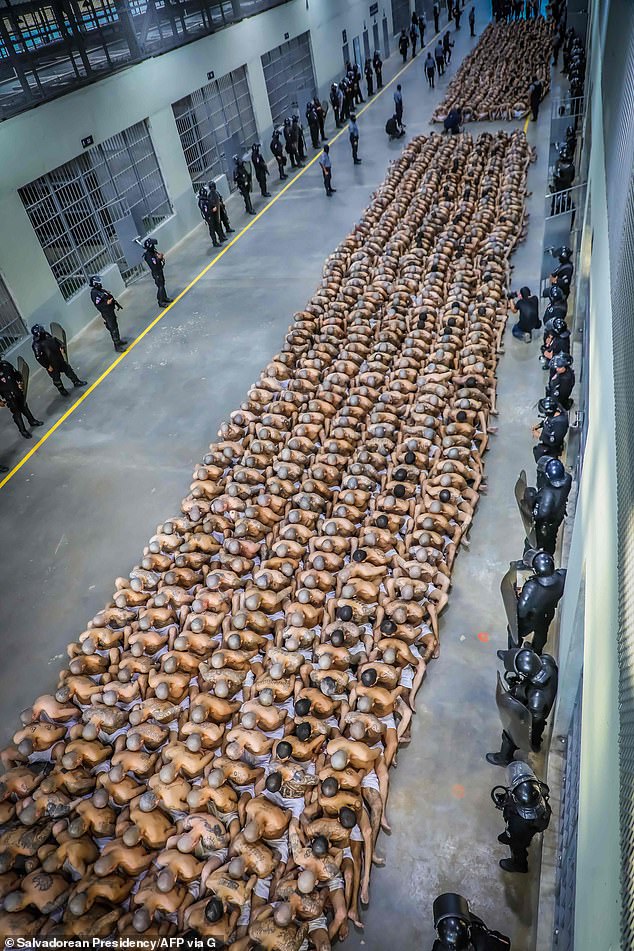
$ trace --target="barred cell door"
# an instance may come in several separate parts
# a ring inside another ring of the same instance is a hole
[[[393,34],[398,34],[403,29],[408,29],[410,22],[410,9],[409,0],[391,0],[393,29]]]
[[[303,114],[306,103],[317,93],[310,43],[310,35],[308,31],[261,56],[270,107],[274,124],[278,125],[295,111]]]
[[[4,354],[8,349],[27,335],[27,329],[8,290],[0,274],[0,355]]]

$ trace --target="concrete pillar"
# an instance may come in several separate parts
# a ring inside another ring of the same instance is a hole
[[[261,58],[260,56],[247,60],[247,78],[252,105],[259,137],[264,145],[271,131],[273,122]]]
[[[154,147],[174,213],[175,217],[164,222],[156,232],[164,248],[168,248],[182,238],[182,236],[198,224],[200,219],[190,174],[186,162],[171,105],[151,115],[149,122],[149,128]]]

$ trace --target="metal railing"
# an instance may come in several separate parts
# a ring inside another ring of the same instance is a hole
[[[178,47],[253,15],[290,1],[288,0],[145,0],[65,0],[64,4],[41,0],[13,0],[12,4],[0,3],[0,118],[7,118],[78,87],[95,81],[121,68]]]
[[[585,111],[585,97],[558,97],[553,99],[551,105],[551,118],[552,120],[582,117]]]
[[[570,226],[571,232],[574,228],[574,224],[577,213],[582,214],[584,208],[587,183],[581,183],[559,191],[549,193],[545,197],[545,203],[544,214],[546,219],[553,218],[565,215],[572,215],[572,220]]]

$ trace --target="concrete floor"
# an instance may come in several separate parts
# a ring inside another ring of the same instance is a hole
[[[334,199],[325,199],[318,166],[310,167],[124,359],[0,491],[6,563],[0,582],[0,620],[4,652],[0,690],[0,744],[10,739],[18,714],[34,697],[53,688],[66,646],[111,596],[114,578],[129,571],[158,523],[177,511],[197,461],[219,425],[279,346],[293,311],[300,309],[319,280],[324,257],[349,230],[401,145],[387,142],[383,127],[392,110],[393,85],[376,98],[360,119],[362,165],[353,167],[346,132],[332,146]],[[507,876],[496,865],[507,851],[495,842],[503,823],[488,794],[505,776],[482,759],[499,739],[499,722],[494,704],[496,649],[505,646],[505,622],[497,585],[510,560],[521,555],[523,535],[512,489],[520,466],[532,472],[530,427],[543,381],[535,359],[539,344],[521,345],[510,336],[499,370],[499,431],[487,459],[489,494],[481,502],[471,534],[471,548],[457,559],[451,600],[441,625],[441,658],[431,666],[419,699],[412,740],[392,776],[390,806],[393,835],[379,842],[387,857],[387,868],[374,871],[365,933],[352,933],[344,947],[380,951],[391,945],[407,951],[432,947],[431,904],[439,890],[458,890],[470,898],[474,909],[491,925],[511,935],[514,951],[529,951],[534,917],[537,855],[531,876]],[[531,222],[529,237],[515,256],[515,286],[539,284],[549,118],[546,108],[528,136],[540,145],[540,157],[529,177]],[[427,90],[420,53],[401,75],[408,135],[429,131],[429,118],[462,57],[474,46],[466,23],[456,36],[452,65],[433,93]],[[167,287],[174,296],[210,261],[209,240],[200,228],[168,256]],[[93,381],[113,358],[98,320],[72,345],[71,360],[81,374]],[[139,333],[153,315],[154,284],[144,278],[125,295],[121,329],[129,336]],[[67,406],[40,373],[32,382],[30,402],[35,413],[49,422],[58,419]],[[14,465],[30,446],[17,437],[6,412],[0,415],[1,461]],[[235,228],[247,221],[235,197],[228,208]],[[384,69],[388,81],[402,65],[394,53]],[[476,24],[482,29],[489,6],[479,0]]]

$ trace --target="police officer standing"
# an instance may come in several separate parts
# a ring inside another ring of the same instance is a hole
[[[315,149],[319,149],[319,126],[316,111],[313,102],[309,101],[306,107],[306,117],[311,138],[312,147]]]
[[[364,71],[366,79],[367,91],[368,98],[372,97],[374,93],[374,75],[371,62],[369,58],[366,58],[365,62]]]
[[[26,429],[22,416],[26,417],[27,422],[33,427],[43,426],[43,422],[36,419],[28,406],[23,390],[24,385],[22,377],[14,367],[6,360],[0,360],[0,406],[7,406],[20,433],[25,439],[32,439],[32,434]]]
[[[382,72],[383,62],[379,51],[378,49],[374,51],[373,64],[377,82],[377,90],[381,90],[383,87]]]
[[[435,47],[434,56],[436,61],[436,65],[439,76],[444,75],[445,63],[445,55],[443,45],[439,39]]]
[[[298,114],[294,114],[292,118],[292,128],[294,136],[296,137],[297,145],[298,159],[301,166],[306,158],[306,145],[303,128],[300,122]]]
[[[329,96],[334,115],[336,125],[338,129],[341,123],[340,116],[340,108],[341,98],[338,83],[333,82],[331,86]],[[316,109],[314,109],[314,104],[312,101],[307,105],[307,111],[310,106],[314,111],[315,121],[317,124],[317,128],[319,131],[319,126]],[[313,140],[314,148],[319,146],[315,144],[315,140]],[[311,128],[311,136],[312,134],[312,126]]]
[[[528,873],[528,849],[534,836],[547,829],[552,811],[548,803],[549,787],[538,780],[533,771],[525,762],[512,761],[507,768],[507,787],[496,787],[491,793],[497,808],[502,811],[506,827],[505,832],[498,836],[498,842],[509,846],[512,858],[500,860],[499,865],[506,872]]]
[[[223,226],[226,233],[234,233],[235,229],[231,228],[225,205],[221,195],[218,193],[216,183],[212,181],[208,184],[209,198],[211,205],[212,214],[214,215],[216,231],[220,234],[222,241],[226,237],[222,230]]]
[[[284,135],[286,152],[290,160],[291,166],[292,168],[301,167],[301,163],[299,162],[297,141],[297,137],[292,126],[291,117],[284,118]]]
[[[245,206],[245,211],[252,216],[256,214],[252,206],[250,194],[252,186],[251,176],[248,171],[243,161],[239,156],[235,155],[234,158],[235,167],[234,172],[234,181],[243,198]]]
[[[439,27],[440,7],[439,0],[434,0],[433,8],[434,26],[434,32],[437,34],[439,31]]]
[[[538,77],[534,76],[529,88],[529,98],[532,115],[532,121],[537,121],[539,112],[539,108],[543,92],[543,87]]]
[[[313,99],[313,103],[317,117],[320,133],[321,141],[326,143],[327,139],[325,134],[325,130],[324,126],[325,118],[323,107],[317,95],[315,95]]]
[[[549,363],[550,373],[546,389],[546,395],[552,397],[560,403],[565,409],[569,409],[571,404],[571,394],[575,384],[575,376],[572,366],[572,358],[569,354],[562,352],[553,357]]]
[[[359,132],[355,113],[350,113],[349,136],[354,164],[361,164],[362,160],[358,156],[358,152]]]
[[[48,332],[40,324],[36,324],[31,328],[32,338],[32,349],[37,362],[44,367],[57,390],[64,396],[69,395],[61,380],[61,373],[65,374],[71,381],[76,388],[86,386],[87,382],[80,379],[68,362],[62,342]]]
[[[286,180],[288,176],[285,174],[284,169],[286,163],[286,159],[280,137],[280,129],[274,129],[270,145],[270,149],[276,160],[277,161],[280,180]]]
[[[409,38],[405,29],[402,29],[400,34],[398,43],[398,47],[403,59],[403,63],[406,63],[407,58],[407,54],[409,47],[410,43]]]
[[[518,638],[520,642],[533,633],[532,648],[540,656],[547,640],[550,625],[555,615],[557,605],[563,594],[566,574],[565,569],[556,569],[552,554],[539,550],[532,558],[531,566],[534,572],[523,585],[517,604],[517,618]]]
[[[118,322],[116,317],[115,308],[119,310],[123,309],[112,293],[103,287],[100,277],[95,275],[90,278],[90,294],[92,302],[103,318],[106,327],[111,336],[113,342],[114,348],[117,352],[122,352],[126,350],[127,339],[121,339],[118,326]]]
[[[154,238],[149,238],[144,241],[145,252],[143,258],[150,269],[154,281],[157,288],[157,299],[159,306],[165,306],[173,301],[168,297],[165,287],[165,279],[164,275],[165,259],[163,254],[157,250],[158,241]]]
[[[220,221],[217,208],[214,208],[209,197],[209,193],[206,187],[202,186],[199,190],[198,195],[198,205],[201,216],[208,226],[209,234],[212,239],[213,247],[218,247],[225,241],[225,236],[220,225]]]
[[[259,143],[253,143],[252,148],[251,161],[255,171],[255,175],[261,190],[262,197],[270,197],[267,187],[267,178],[269,174],[267,164],[261,153]]]
[[[538,406],[539,412],[544,417],[542,422],[533,427],[533,436],[539,440],[533,448],[533,454],[536,462],[544,455],[557,458],[563,450],[564,441],[569,427],[569,421],[568,414],[558,400],[549,395],[539,401]]]

